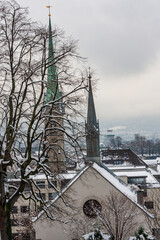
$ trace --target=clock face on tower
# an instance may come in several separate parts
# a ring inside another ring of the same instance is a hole
[[[97,217],[97,215],[101,212],[102,208],[100,203],[96,200],[92,199],[91,199],[87,201],[86,201],[83,206],[83,211],[85,215],[91,218],[93,218]]]

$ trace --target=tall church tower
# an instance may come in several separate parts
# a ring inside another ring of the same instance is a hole
[[[63,120],[64,110],[62,105],[62,100],[58,101],[58,100],[62,95],[62,94],[59,90],[58,77],[56,69],[54,51],[52,33],[51,19],[51,15],[49,12],[49,41],[48,60],[48,64],[47,85],[47,90],[45,102],[49,104],[46,108],[46,112],[48,116],[46,120],[46,124],[45,128],[46,132],[46,140],[48,143],[49,150],[48,153],[48,162],[51,172],[55,173],[59,173],[67,171],[66,170],[65,158],[64,151],[64,141],[63,124]],[[50,11],[50,6],[48,6],[48,7]]]
[[[97,121],[96,116],[95,108],[93,96],[91,82],[91,75],[89,72],[89,78],[88,76],[89,84],[88,102],[88,106],[87,121],[85,126],[86,134],[86,139],[87,155],[86,162],[93,161],[99,163],[100,163],[100,158],[99,139],[99,122]]]

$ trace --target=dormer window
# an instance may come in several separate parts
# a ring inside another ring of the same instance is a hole
[[[120,160],[115,160],[114,163],[114,165],[118,165],[122,164],[122,161]]]

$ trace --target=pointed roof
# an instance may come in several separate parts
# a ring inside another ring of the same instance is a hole
[[[89,162],[90,161],[99,162],[100,164],[100,158],[99,139],[99,124],[96,118],[96,114],[94,102],[92,89],[91,82],[91,76],[90,72],[88,77],[89,81],[89,85],[88,102],[88,109],[86,127],[86,142],[87,152],[87,156],[86,160]]]
[[[54,99],[57,99],[59,96],[58,79],[58,78],[56,70],[55,62],[54,49],[53,44],[52,31],[51,20],[51,16],[49,13],[49,42],[48,59],[48,66],[49,64],[48,70],[47,83],[47,87],[46,102],[48,102]]]
[[[89,89],[88,104],[88,109],[87,120],[87,124],[91,124],[96,127],[97,127],[97,122],[95,108],[94,102],[92,89],[91,82],[91,75],[89,72],[89,78],[88,76],[89,80]]]

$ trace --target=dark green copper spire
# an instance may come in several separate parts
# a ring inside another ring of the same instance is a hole
[[[48,60],[48,72],[47,83],[47,87],[46,102],[52,101],[53,100],[59,98],[58,78],[57,75],[55,63],[54,49],[53,44],[52,31],[51,20],[51,16],[49,13],[49,43]]]
[[[88,109],[86,127],[86,138],[87,156],[87,161],[94,161],[98,163],[100,163],[100,159],[99,140],[99,124],[96,118],[96,115],[94,102],[92,90],[91,81],[91,76],[89,72],[89,78],[88,76],[89,81],[89,85],[88,102]]]

